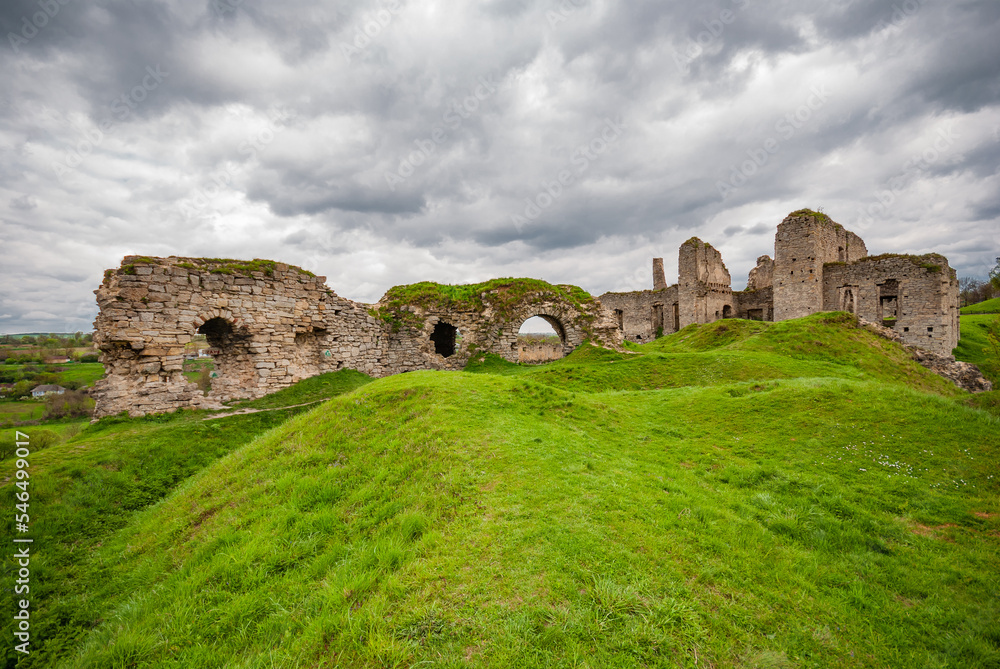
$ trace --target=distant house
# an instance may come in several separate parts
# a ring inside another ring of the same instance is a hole
[[[71,360],[69,357],[61,356],[54,357],[47,357],[43,359],[46,364],[56,364],[67,363]]]
[[[32,397],[38,398],[53,394],[62,394],[66,392],[66,388],[58,385],[44,384],[35,387],[31,392]]]
[[[13,392],[17,384],[11,383],[0,383],[0,394],[7,394]]]

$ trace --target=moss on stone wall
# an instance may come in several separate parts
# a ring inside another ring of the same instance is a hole
[[[371,314],[392,325],[394,332],[404,325],[416,329],[423,327],[424,319],[416,314],[412,309],[447,311],[466,311],[481,312],[487,308],[491,309],[495,320],[508,320],[515,310],[533,301],[542,302],[554,299],[565,301],[582,313],[581,318],[589,323],[595,318],[584,312],[596,309],[597,303],[591,295],[579,287],[568,285],[554,285],[541,280],[524,278],[502,278],[474,284],[451,285],[426,282],[395,286],[385,294]]]
[[[926,270],[933,273],[940,273],[947,262],[943,256],[933,253],[918,255],[887,253],[874,256],[868,256],[861,258],[855,262],[865,262],[885,260],[894,258],[905,259]]]

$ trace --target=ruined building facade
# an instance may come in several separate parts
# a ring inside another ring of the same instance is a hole
[[[732,291],[730,273],[716,248],[694,237],[681,245],[678,257],[679,279],[675,285],[666,285],[662,259],[653,259],[653,290],[606,294],[596,299],[578,288],[525,279],[496,280],[456,291],[432,283],[395,287],[373,306],[341,298],[325,284],[325,279],[295,267],[275,262],[127,256],[118,269],[108,270],[96,294],[100,311],[95,324],[95,344],[100,348],[107,375],[95,385],[96,416],[157,413],[184,407],[220,408],[225,401],[257,398],[319,373],[350,368],[378,377],[412,370],[461,370],[475,353],[492,353],[512,362],[518,362],[518,330],[526,319],[539,315],[553,326],[564,355],[587,340],[616,349],[625,339],[642,343],[692,324],[732,317],[771,321],[798,317],[819,311],[844,310],[894,329],[903,341],[947,356],[958,343],[958,283],[944,256],[868,256],[863,240],[821,214],[805,210],[791,214],[777,228],[774,259],[761,255],[744,291]],[[207,394],[182,374],[185,346],[202,333],[214,349],[216,375]]]
[[[895,330],[903,342],[949,356],[959,340],[959,290],[956,275],[945,257],[934,253],[920,256],[891,254],[869,256],[864,241],[823,214],[804,210],[792,213],[777,227],[774,260],[765,255],[758,258],[744,291],[732,291],[730,275],[718,250],[697,238],[688,239],[678,250],[678,284],[665,286],[662,258],[653,261],[654,290],[602,294],[598,299],[612,314],[627,340],[639,343],[676,331],[692,323],[707,323],[730,317],[767,321],[787,320],[822,311],[847,311]]]
[[[595,299],[578,288],[528,280],[496,280],[466,302],[421,298],[418,290],[411,304],[389,292],[377,305],[360,304],[341,297],[325,285],[325,279],[284,263],[194,258],[127,256],[117,270],[108,270],[96,294],[100,311],[95,323],[95,344],[100,348],[106,373],[93,390],[96,417],[126,412],[134,416],[186,408],[220,408],[225,401],[257,398],[317,374],[348,368],[376,377],[416,370],[461,370],[475,352],[490,352],[512,362],[518,362],[518,330],[524,321],[537,315],[552,324],[566,354],[587,340],[613,347],[621,345],[623,335]],[[204,334],[213,349],[216,375],[207,394],[182,374],[185,347],[197,334]],[[428,289],[433,298],[435,284],[415,284]]]

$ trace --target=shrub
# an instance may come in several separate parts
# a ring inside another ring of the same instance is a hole
[[[60,395],[51,395],[46,398],[46,409],[43,418],[48,419],[74,417],[91,417],[94,405],[93,400],[82,391],[74,390],[68,390]]]

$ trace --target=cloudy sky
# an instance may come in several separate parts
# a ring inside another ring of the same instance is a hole
[[[400,0],[313,3],[300,0],[3,0],[0,20],[0,332],[91,330],[101,273],[127,254],[270,258],[296,264],[328,277],[328,285],[344,297],[373,303],[392,285],[427,280],[459,284],[501,276],[527,276],[580,285],[593,293],[650,287],[650,258],[662,255],[672,283],[679,244],[694,234],[720,248],[739,290],[758,254],[773,254],[773,229],[791,210],[816,207],[864,237],[871,252],[944,253],[962,276],[985,276],[1000,250],[1000,6],[996,0],[496,0],[464,3]]]

